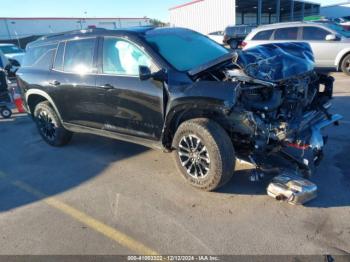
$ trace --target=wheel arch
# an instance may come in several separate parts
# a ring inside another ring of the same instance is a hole
[[[39,103],[44,101],[48,101],[55,111],[62,122],[62,119],[58,109],[52,98],[44,91],[37,89],[31,89],[27,91],[25,95],[26,101],[27,104],[31,114],[33,115],[35,108],[35,106]]]
[[[184,122],[192,119],[201,118],[207,118],[218,123],[221,126],[227,131],[222,123],[225,118],[223,108],[219,107],[212,107],[208,108],[204,107],[194,107],[192,104],[187,106],[180,106],[174,109],[167,115],[163,131],[162,138],[162,143],[165,148],[171,150],[172,148],[172,144],[174,136],[180,125]]]
[[[343,51],[339,54],[338,55],[336,59],[335,66],[336,64],[337,71],[341,70],[341,67],[342,63],[346,56],[350,55],[350,48],[347,49]]]

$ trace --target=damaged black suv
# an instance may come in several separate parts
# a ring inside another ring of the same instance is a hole
[[[208,191],[214,190],[228,182],[234,173],[236,159],[242,159],[255,164],[261,170],[272,156],[277,155],[291,163],[304,174],[310,174],[321,158],[324,145],[326,140],[321,133],[321,129],[340,120],[341,116],[328,113],[333,91],[333,78],[316,74],[313,68],[314,63],[312,51],[307,44],[297,43],[266,45],[242,52],[232,52],[217,44],[201,34],[182,28],[132,28],[134,29],[112,31],[100,29],[93,29],[46,36],[30,44],[18,75],[18,81],[28,113],[32,115],[43,139],[52,146],[63,146],[69,142],[73,133],[88,133],[128,141],[174,153],[176,163],[186,180],[196,187]]]

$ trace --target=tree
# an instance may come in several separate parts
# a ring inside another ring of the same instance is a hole
[[[164,27],[170,25],[167,23],[165,23],[157,19],[150,19],[151,26],[152,25],[156,27]]]

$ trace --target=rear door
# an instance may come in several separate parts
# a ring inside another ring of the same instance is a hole
[[[143,48],[127,39],[115,37],[105,37],[100,50],[100,73],[97,78],[97,86],[110,88],[106,92],[106,102],[105,106],[108,108],[104,120],[104,128],[109,131],[155,140],[159,140],[161,135],[164,121],[163,112],[163,83],[152,79],[141,81],[139,78],[139,66],[146,66],[150,68],[152,72],[156,72],[160,69],[154,63],[152,58],[145,52]]]
[[[268,43],[271,41],[272,33],[273,35],[274,30],[263,30],[256,33],[256,34],[251,37],[253,38],[249,40],[249,37],[254,33],[250,33],[247,37],[247,40],[243,42],[245,42],[245,44],[244,49],[249,48],[260,45]]]
[[[298,42],[300,38],[299,39],[300,28],[298,27],[288,27],[284,28],[280,28],[275,30],[272,37],[273,42],[277,43],[292,42]]]
[[[72,124],[76,124],[100,129],[103,125],[103,116],[106,109],[104,106],[104,90],[100,89],[96,87],[96,66],[97,38],[91,37],[89,38],[79,38],[72,40],[61,42],[58,47],[53,67],[50,73],[49,82],[51,89],[50,93],[58,108],[64,121]]]

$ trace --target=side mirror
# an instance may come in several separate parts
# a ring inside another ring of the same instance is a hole
[[[332,34],[330,34],[326,36],[325,40],[328,41],[336,41],[338,39],[336,35]]]
[[[149,67],[145,66],[139,66],[139,77],[141,81],[145,81],[153,77],[153,75]]]

